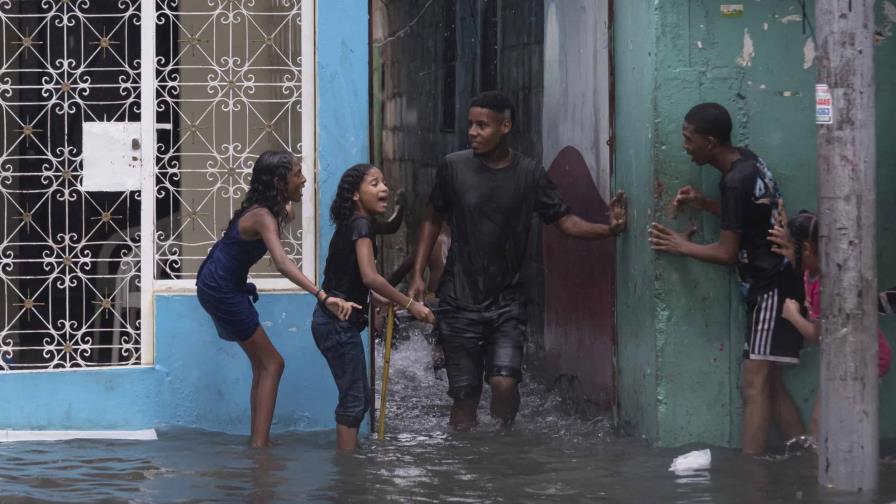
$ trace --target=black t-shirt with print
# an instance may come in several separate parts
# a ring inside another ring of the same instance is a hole
[[[469,150],[452,153],[444,158],[437,169],[435,184],[430,197],[430,202],[434,210],[444,215],[451,228],[452,240],[439,291],[440,303],[468,310],[481,310],[522,299],[520,276],[525,257],[532,216],[536,213],[545,224],[550,224],[569,213],[568,207],[562,202],[544,169],[533,160],[516,152],[511,152],[511,164],[501,169],[494,169],[487,166]]]
[[[370,238],[374,245],[374,257],[377,253],[372,219],[364,216],[354,215],[348,223],[337,227],[330,242],[326,261],[322,288],[330,296],[345,299],[363,306],[365,310],[353,310],[353,315],[366,313],[369,290],[364,284],[362,280],[354,243],[360,238]]]
[[[774,286],[774,278],[783,269],[784,258],[770,249],[772,245],[767,238],[778,214],[778,206],[781,195],[775,183],[771,172],[763,160],[747,149],[738,147],[741,157],[732,164],[731,169],[720,181],[721,230],[738,231],[741,237],[738,258],[738,271],[742,282],[750,284],[750,294],[758,294]]]

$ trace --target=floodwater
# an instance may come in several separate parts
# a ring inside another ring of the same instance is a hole
[[[119,441],[114,442],[82,441],[0,444],[0,503],[39,502],[243,502],[255,503],[304,502],[338,503],[349,502],[571,503],[580,502],[637,503],[644,502],[685,503],[896,502],[896,460],[884,459],[881,466],[879,493],[861,498],[820,488],[816,482],[816,454],[797,447],[762,458],[745,458],[734,450],[712,449],[712,469],[680,477],[667,470],[673,458],[699,446],[659,450],[634,437],[615,437],[607,421],[577,419],[564,402],[532,382],[524,384],[522,410],[513,431],[498,431],[488,420],[484,406],[480,411],[483,422],[473,433],[451,433],[446,427],[449,399],[445,394],[446,383],[436,378],[429,365],[429,345],[420,337],[402,343],[393,354],[386,441],[366,440],[358,453],[334,453],[334,432],[278,434],[275,447],[265,450],[249,450],[246,437],[194,430],[162,430],[155,442]]]

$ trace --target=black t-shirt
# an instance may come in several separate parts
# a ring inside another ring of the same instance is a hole
[[[532,215],[537,214],[545,224],[550,224],[569,213],[569,209],[561,200],[543,168],[533,160],[513,151],[511,164],[501,169],[492,169],[475,156],[470,149],[447,155],[438,167],[435,183],[429,200],[434,210],[444,215],[451,228],[452,240],[439,291],[440,303],[470,310],[484,310],[495,305],[522,299],[520,274],[524,261]]]
[[[365,310],[353,310],[353,315],[357,312],[366,313],[369,290],[364,284],[362,280],[354,243],[360,238],[369,238],[373,241],[375,257],[377,252],[374,238],[373,221],[366,216],[354,215],[348,223],[337,227],[331,240],[325,266],[323,286],[323,290],[331,297],[338,297],[361,305]]]
[[[722,179],[719,184],[721,199],[721,229],[739,232],[741,236],[738,258],[738,272],[742,281],[750,285],[750,292],[756,294],[773,287],[775,277],[783,268],[784,258],[771,250],[771,243],[767,238],[778,214],[778,206],[781,195],[775,183],[771,172],[763,160],[747,149],[738,147],[741,157],[733,163],[731,169]]]

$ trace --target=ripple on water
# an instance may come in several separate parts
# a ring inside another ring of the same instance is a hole
[[[735,451],[714,448],[712,470],[679,477],[666,470],[674,457],[698,447],[671,449],[653,448],[636,438],[614,438],[607,418],[582,418],[562,399],[528,378],[521,387],[522,407],[513,430],[499,430],[487,413],[487,390],[479,412],[482,423],[470,433],[453,433],[446,426],[450,401],[445,393],[448,384],[431,371],[429,345],[418,335],[404,341],[394,350],[385,442],[367,438],[364,449],[354,453],[334,452],[333,432],[276,434],[274,448],[254,451],[246,447],[246,437],[190,429],[164,429],[155,442],[78,441],[0,444],[0,501],[93,502],[374,502],[526,503],[531,502],[748,502],[789,503],[794,501],[836,503],[853,501],[853,497],[821,490],[816,483],[817,458],[811,448],[798,441],[766,458],[746,458]],[[882,463],[881,488],[874,502],[889,502],[896,499],[896,457],[889,456]]]

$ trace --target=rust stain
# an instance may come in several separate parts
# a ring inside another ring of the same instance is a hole
[[[655,183],[654,192],[654,198],[657,199],[661,199],[665,191],[665,186],[661,181],[657,180]]]

